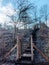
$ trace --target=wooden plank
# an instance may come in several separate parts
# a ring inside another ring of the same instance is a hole
[[[25,53],[21,56],[27,57],[31,57],[31,54],[27,54]]]
[[[49,58],[39,49],[38,49],[36,45],[33,44],[33,47],[44,57],[47,62],[49,62]]]

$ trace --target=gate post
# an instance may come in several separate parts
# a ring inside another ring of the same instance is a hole
[[[18,35],[17,37],[17,60],[21,58],[21,43]]]

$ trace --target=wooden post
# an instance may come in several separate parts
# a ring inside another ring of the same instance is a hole
[[[33,47],[33,43],[32,36],[31,34],[31,59],[33,62],[33,55],[34,57],[33,51],[34,51]]]
[[[17,37],[17,60],[21,58],[21,43],[18,35]]]

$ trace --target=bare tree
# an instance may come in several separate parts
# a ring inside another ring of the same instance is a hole
[[[29,2],[25,0],[26,1],[22,0],[20,3],[20,0],[16,3],[18,3],[19,14],[19,18],[20,22],[23,22],[26,29],[27,25],[28,24],[33,21],[31,19],[31,18],[28,12],[29,11],[34,9],[35,8],[33,3],[29,3]]]

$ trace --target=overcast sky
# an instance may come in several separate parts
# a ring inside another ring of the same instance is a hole
[[[11,20],[10,17],[6,16],[9,15],[10,16],[15,14],[15,11],[13,9],[16,8],[16,0],[0,0],[0,23],[4,23],[4,22],[7,22]],[[41,7],[42,5],[47,4],[48,6],[49,7],[49,0],[29,0],[30,2],[35,3],[37,5],[38,9]],[[48,25],[49,25],[49,22],[48,22]],[[48,8],[49,9],[49,8]]]

